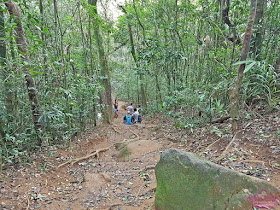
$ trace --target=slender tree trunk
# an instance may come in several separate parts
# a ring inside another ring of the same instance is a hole
[[[157,66],[153,65],[153,71],[155,71],[155,77],[156,85],[157,93],[156,95],[158,99],[159,97],[159,103],[162,103],[162,97],[161,93],[160,84],[158,79],[159,71],[157,70],[158,68]],[[155,33],[155,37],[158,37],[159,33],[158,35],[158,28],[156,20],[156,14],[155,9],[153,9],[154,21]],[[158,109],[158,106],[157,107]]]
[[[6,73],[5,61],[6,59],[6,52],[5,35],[5,30],[4,19],[4,15],[3,11],[0,10],[0,68],[4,69],[5,73]],[[4,127],[4,123],[0,118],[0,142],[5,137],[5,133],[3,129]],[[0,162],[0,172],[1,174],[2,166],[2,159]],[[0,159],[1,157],[1,150],[0,152]],[[6,92],[8,91],[10,90],[6,90]],[[8,98],[8,94],[6,97]],[[7,99],[6,100],[7,102]]]
[[[59,48],[58,43],[58,20],[57,16],[58,18],[57,12],[58,14],[57,9],[57,4],[56,0],[53,0],[54,12],[54,17],[55,33],[54,31],[55,35],[54,33],[55,43],[55,47],[57,51],[57,56],[61,56],[62,52],[63,51]]]
[[[258,0],[257,4],[255,21],[256,33],[255,38],[254,36],[254,41],[253,45],[252,50],[251,49],[253,55],[256,59],[257,60],[261,60],[260,56],[259,56],[261,52],[263,36],[265,31],[263,26],[264,22],[264,10],[266,7],[267,0]]]
[[[66,64],[64,52],[64,46],[63,39],[64,33],[62,32],[62,28],[58,12],[57,1],[58,0],[53,0],[54,7],[55,25],[55,29],[56,33],[60,35],[60,40],[58,40],[58,38],[56,34],[55,33],[58,56],[63,64],[64,64],[62,68],[63,70],[59,76],[59,80],[58,78],[59,81],[63,75],[64,76],[63,78],[64,88],[67,89],[67,75],[68,75],[66,71]],[[67,98],[68,96],[69,95],[64,96]],[[59,83],[60,82],[56,83],[59,84]],[[59,41],[60,43],[57,42]],[[59,48],[58,46],[59,44]]]
[[[144,86],[144,84],[143,79],[144,81],[143,75],[144,74],[140,73],[139,77],[140,85],[141,100],[142,98],[141,102],[143,106],[143,107],[147,107],[147,100],[145,91]]]
[[[48,84],[47,86],[48,80],[48,74],[46,66],[47,59],[46,54],[46,44],[45,33],[43,29],[44,29],[44,13],[43,0],[40,0],[39,3],[40,16],[41,16],[40,20],[41,24],[41,38],[43,42],[42,52],[43,56],[43,64],[44,72],[45,82],[46,92],[47,90]]]
[[[90,75],[88,74],[87,65],[87,55],[85,45],[85,39],[83,27],[82,22],[80,7],[80,3],[78,3],[78,13],[80,26],[81,36],[82,40],[81,38],[83,48],[83,52],[84,64],[85,75]]]
[[[137,79],[137,104],[140,104],[140,99],[139,86],[139,77],[140,76],[136,75]]]
[[[9,72],[9,70],[13,70],[14,64],[12,64],[11,69],[5,68],[7,77],[6,79],[6,83],[5,85],[7,89],[6,94],[7,92],[6,102],[7,112],[9,113],[13,113],[11,121],[11,123],[14,119],[17,120],[19,119],[19,108],[18,106],[19,104],[17,99],[18,95],[18,91],[17,89],[13,89],[13,85],[16,81],[16,79],[14,78],[8,78]],[[9,47],[11,55],[12,60],[16,60],[15,53],[15,44],[12,38],[11,40],[10,38],[9,45],[10,43]],[[10,32],[10,37],[12,37],[14,36],[13,31],[12,29]],[[11,20],[8,22],[10,23],[13,21]]]
[[[146,42],[146,34],[145,29],[143,25],[140,20],[136,7],[135,2],[135,0],[131,1],[133,2],[133,6],[136,16],[137,20],[139,24],[142,29],[143,35],[143,40],[145,44]]]
[[[157,71],[155,75],[156,83],[157,95],[159,98],[161,104],[162,102],[162,96],[160,87],[158,77],[158,72]]]
[[[4,40],[5,38],[5,30],[4,19],[4,15],[3,11],[0,10],[0,39],[1,37],[0,42],[0,64],[2,67],[5,66],[6,52],[6,45]]]
[[[234,87],[230,89],[229,90],[229,95],[231,103],[231,108],[230,112],[232,120],[232,127],[234,133],[238,130],[240,122],[239,115],[239,108],[240,100],[239,98],[242,81],[245,68],[245,64],[241,64],[239,67],[238,71],[237,80]],[[240,61],[245,61],[247,57],[248,53],[250,49],[250,42],[252,34],[252,31],[255,19],[256,11],[256,0],[251,0],[250,13],[249,15],[246,29],[245,34]]]
[[[90,65],[91,75],[92,75],[96,74],[94,73],[93,58],[92,42],[91,31],[91,27],[92,23],[91,22],[91,18],[89,14],[88,18],[89,18],[88,22],[89,24],[88,31],[89,41],[89,45],[90,53],[89,51],[90,57]],[[97,120],[96,105],[96,103],[97,105],[96,100],[94,96],[93,103],[93,114],[94,126],[98,125],[97,124]],[[95,97],[96,93],[95,89],[93,89],[92,93]]]
[[[275,72],[278,74],[280,74],[280,48],[278,51],[278,58],[275,63],[274,68],[275,68]]]
[[[107,57],[105,54],[104,49],[102,35],[101,37],[100,33],[97,9],[97,0],[88,0],[89,4],[93,6],[92,8],[94,20],[95,21],[94,26],[94,36],[97,44],[99,56],[99,61],[101,69],[102,83],[105,89],[105,93],[103,99],[105,106],[104,113],[103,111],[104,116],[104,120],[105,122],[110,124],[112,122],[113,118],[112,106],[111,89],[110,74],[108,64]]]
[[[28,69],[28,68],[27,64],[29,60],[28,55],[27,44],[24,30],[22,26],[20,9],[14,2],[10,0],[8,3],[5,3],[8,10],[10,14],[15,16],[15,21],[17,25],[15,29],[17,35],[16,40],[17,45],[19,50],[22,54],[21,57],[24,64],[24,69],[23,71],[25,75],[25,78],[28,91],[29,99],[31,106],[31,108],[33,120],[35,130],[38,136],[38,142],[41,146],[41,139],[39,135],[41,129],[41,125],[39,121],[40,116],[39,109],[39,103],[37,95],[37,89],[35,83],[35,82]]]

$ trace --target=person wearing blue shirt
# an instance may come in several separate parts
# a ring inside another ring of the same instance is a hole
[[[130,112],[129,110],[126,116],[124,116],[123,123],[126,125],[133,125],[134,123],[134,116],[132,116]]]

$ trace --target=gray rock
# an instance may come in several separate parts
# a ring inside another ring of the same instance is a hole
[[[162,154],[160,160],[155,169],[157,181],[157,185],[155,201],[155,206],[157,210],[215,210],[240,210],[253,209],[248,196],[263,190],[271,194],[275,194],[280,195],[280,191],[268,183],[262,180],[239,173],[233,170],[228,169],[201,158],[191,153],[184,152],[176,149],[169,149]]]

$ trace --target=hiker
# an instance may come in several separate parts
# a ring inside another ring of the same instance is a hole
[[[127,108],[127,109],[130,113],[132,116],[133,112],[133,108],[134,109],[132,105],[132,102]]]
[[[138,111],[140,114],[142,111],[142,109],[140,104],[138,104],[137,112]]]
[[[123,123],[126,125],[133,125],[134,123],[134,116],[132,116],[130,112],[129,110],[126,116],[124,116]]]
[[[139,113],[137,109],[138,108],[134,108],[134,112],[132,116],[134,117],[134,123],[137,123],[138,121]]]
[[[114,105],[114,111],[113,109],[114,115],[114,116],[117,120],[118,116],[118,102],[116,98],[115,101],[113,105]]]

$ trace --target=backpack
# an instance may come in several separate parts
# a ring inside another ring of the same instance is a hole
[[[141,123],[142,122],[142,118],[140,114],[138,116],[138,122]]]
[[[133,124],[132,120],[132,116],[126,116],[126,125],[132,125]]]

